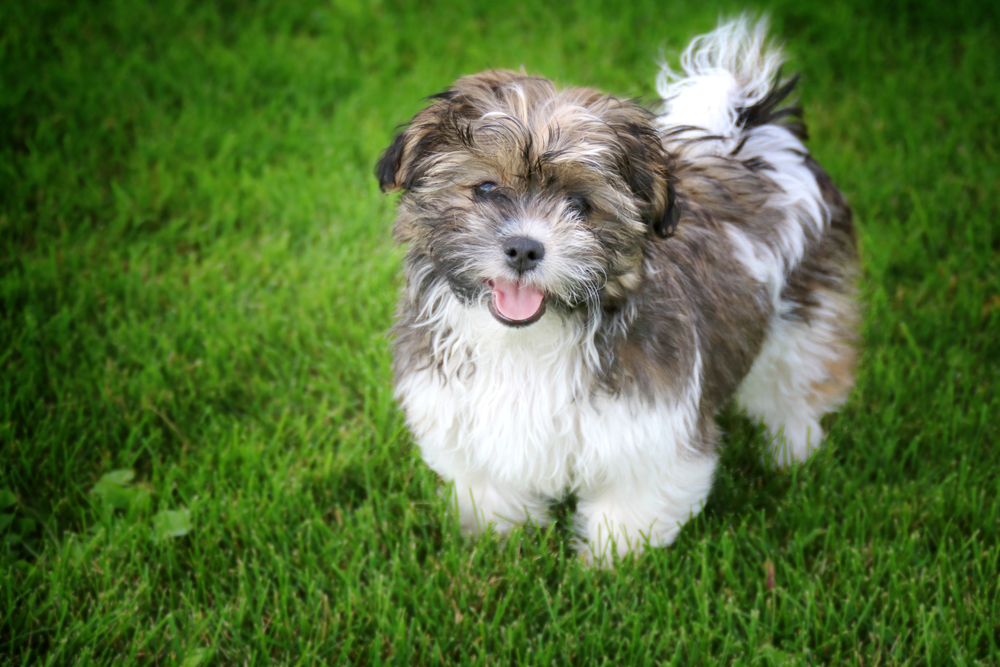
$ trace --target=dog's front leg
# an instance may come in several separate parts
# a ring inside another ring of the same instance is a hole
[[[607,567],[612,565],[614,555],[621,559],[630,553],[638,555],[646,546],[657,547],[671,545],[685,522],[700,512],[709,493],[717,460],[715,454],[685,451],[658,465],[640,462],[632,467],[629,474],[616,477],[613,481],[579,490],[577,526],[586,543],[581,545],[581,554],[588,562]]]
[[[547,504],[543,498],[527,489],[515,485],[498,482],[483,474],[472,473],[455,477],[451,490],[453,503],[457,508],[463,534],[477,535],[487,530],[490,526],[499,533],[506,533],[516,526],[530,521],[543,526],[548,520],[546,512]]]

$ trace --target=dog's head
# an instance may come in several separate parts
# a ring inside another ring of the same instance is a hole
[[[643,248],[649,235],[670,236],[678,218],[668,171],[669,163],[648,112],[637,104],[576,87],[559,91],[549,81],[508,71],[490,71],[460,79],[448,90],[432,97],[430,106],[418,113],[386,150],[375,169],[383,192],[403,190],[394,231],[397,241],[410,245],[410,261],[424,263],[420,273],[446,279],[453,292],[466,303],[485,303],[497,320],[508,326],[524,326],[539,320],[547,305],[565,311],[597,307],[603,302],[624,298],[642,279]]]

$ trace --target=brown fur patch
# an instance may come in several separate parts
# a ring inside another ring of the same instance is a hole
[[[817,303],[822,304],[821,308],[813,308],[810,314],[819,326],[825,327],[834,333],[831,345],[837,356],[826,364],[826,377],[813,383],[807,400],[813,408],[832,405],[840,405],[846,398],[854,384],[859,353],[860,339],[858,332],[860,316],[857,302],[852,292],[833,292],[822,290],[814,297]]]

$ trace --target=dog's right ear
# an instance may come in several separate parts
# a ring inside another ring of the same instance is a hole
[[[473,100],[480,97],[501,95],[507,85],[519,78],[526,78],[525,74],[507,70],[488,70],[481,73],[460,78],[449,89],[426,98],[432,103],[417,114],[409,124],[405,126],[382,155],[374,171],[382,191],[387,193],[410,188],[419,178],[423,171],[421,166],[426,158],[441,149],[446,142],[445,137],[458,137],[463,141],[471,141],[469,134],[469,121],[480,116],[482,111]]]
[[[437,132],[437,122],[419,122],[426,115],[428,110],[424,110],[418,114],[411,123],[396,136],[390,145],[383,153],[376,166],[375,174],[378,179],[381,191],[386,193],[409,189],[415,181],[418,174],[417,166],[421,158],[431,151]]]
[[[378,179],[380,188],[383,193],[391,192],[400,189],[397,178],[402,166],[403,151],[405,140],[404,136],[405,132],[400,132],[389,146],[383,153],[376,166],[375,174]]]
[[[454,128],[463,117],[471,117],[472,111],[468,104],[463,102],[463,90],[474,77],[461,78],[449,89],[426,98],[431,104],[416,114],[411,122],[404,126],[377,163],[375,171],[382,192],[386,193],[410,189],[423,173],[422,163],[424,159],[440,150],[445,142],[444,138],[448,133],[446,128]]]
[[[428,97],[433,103],[421,111],[399,132],[390,145],[383,153],[375,168],[375,174],[378,179],[381,191],[386,193],[409,189],[419,176],[419,165],[423,158],[432,153],[437,147],[441,124],[450,101],[455,95],[453,89]]]

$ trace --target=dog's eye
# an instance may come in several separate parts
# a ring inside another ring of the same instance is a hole
[[[568,209],[581,217],[586,217],[591,212],[592,208],[589,202],[586,198],[575,196],[568,199],[567,203]]]
[[[475,194],[481,197],[485,197],[494,192],[499,188],[495,183],[487,181],[476,185],[473,188]]]

